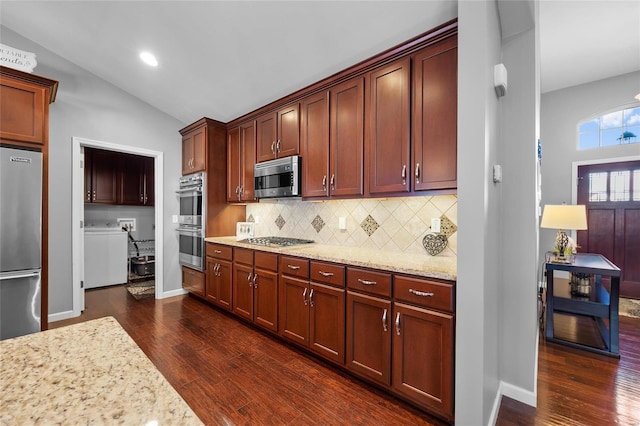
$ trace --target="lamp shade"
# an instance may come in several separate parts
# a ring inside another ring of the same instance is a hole
[[[586,230],[587,226],[586,209],[584,205],[545,205],[540,226],[543,228],[566,230]]]

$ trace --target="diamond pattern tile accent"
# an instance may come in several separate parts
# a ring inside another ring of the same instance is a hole
[[[247,222],[255,222],[255,219],[253,215],[252,214],[248,214],[250,215],[247,218]]]
[[[371,215],[367,215],[367,217],[361,222],[360,226],[365,232],[368,236],[370,236],[379,228],[379,224],[378,223]]]
[[[283,215],[279,214],[275,221],[276,226],[281,230],[286,223],[286,222],[282,216]]]
[[[444,214],[440,216],[441,222],[441,234],[445,234],[447,238],[454,234],[457,230],[457,226],[445,215]]]
[[[325,225],[325,223],[322,218],[318,215],[316,215],[312,222],[312,225],[318,234],[319,233]]]

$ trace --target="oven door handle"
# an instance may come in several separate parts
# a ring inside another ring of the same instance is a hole
[[[188,187],[190,188],[185,188],[177,190],[176,191],[177,194],[181,194],[191,192],[200,194],[201,192],[202,194],[202,188],[200,187]]]
[[[177,232],[181,232],[193,234],[198,234],[198,235],[202,234],[202,229],[195,229],[179,227],[175,229]]]

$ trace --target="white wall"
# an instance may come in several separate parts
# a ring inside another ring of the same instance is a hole
[[[187,125],[161,112],[5,27],[0,26],[0,36],[3,43],[19,49],[35,53],[38,63],[34,73],[59,81],[59,87],[55,103],[50,106],[49,214],[49,315],[72,311],[71,216],[71,174],[72,136],[122,145],[164,152],[164,224],[164,241],[155,243],[164,245],[164,292],[182,288],[178,260],[178,245],[171,216],[178,213],[178,204],[174,194],[181,171],[181,139],[178,130]]]
[[[493,86],[493,65],[500,61],[500,26],[495,2],[459,1],[458,6],[459,17],[458,80],[458,279],[457,283],[455,408],[456,424],[467,425],[487,424],[499,385],[499,355],[498,351],[499,325],[498,299],[499,287],[497,268],[500,257],[496,249],[499,243],[499,217],[500,187],[493,185],[491,170],[497,156],[499,110]]]
[[[572,203],[571,163],[577,161],[602,160],[640,155],[640,144],[633,144],[578,151],[577,146],[577,126],[579,122],[625,106],[640,106],[640,102],[634,100],[634,96],[640,92],[640,71],[542,94],[541,100],[542,189],[542,205],[551,204]],[[553,247],[556,231],[549,229],[540,229],[540,256]]]

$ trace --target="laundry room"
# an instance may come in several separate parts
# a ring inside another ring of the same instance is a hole
[[[85,190],[86,196],[84,206],[84,290],[112,285],[124,284],[153,292],[155,272],[155,212],[153,192],[153,158],[85,147]]]

